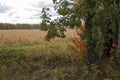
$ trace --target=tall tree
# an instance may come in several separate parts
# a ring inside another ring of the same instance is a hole
[[[54,5],[55,3],[55,8],[60,15],[62,15],[63,18],[65,18],[64,21],[59,22],[60,24],[69,26],[68,25],[72,27],[77,26],[79,27],[81,23],[80,20],[84,18],[85,22],[85,30],[83,39],[87,44],[87,57],[86,59],[89,67],[89,71],[91,71],[91,65],[94,64],[99,64],[99,69],[105,73],[107,67],[106,67],[110,62],[111,58],[115,57],[117,49],[114,45],[113,47],[114,43],[117,47],[118,43],[119,37],[118,33],[119,35],[120,13],[120,5],[119,7],[120,1],[118,0],[69,0],[71,1],[65,0],[53,0]]]

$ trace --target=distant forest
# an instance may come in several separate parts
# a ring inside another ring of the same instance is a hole
[[[0,30],[4,30],[15,29],[39,29],[39,25],[41,24],[16,24],[4,23],[0,23]]]

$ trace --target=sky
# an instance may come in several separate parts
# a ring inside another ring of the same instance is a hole
[[[58,15],[54,10],[53,6],[55,5],[52,4],[52,0],[0,0],[0,23],[16,23],[14,24],[18,23],[22,23],[37,24],[41,22],[41,21],[40,17],[42,8],[45,7],[49,7],[50,9],[50,14],[53,16],[50,18],[55,19]]]

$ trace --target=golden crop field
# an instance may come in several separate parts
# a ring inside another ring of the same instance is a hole
[[[45,41],[45,39],[44,39],[46,34],[48,33],[45,31],[41,31],[37,29],[32,29],[34,30],[0,30],[0,45],[16,45],[25,44],[40,43]],[[64,33],[67,35],[67,40],[70,36],[71,38],[71,36],[74,32],[74,30],[70,29],[66,29],[68,30]]]

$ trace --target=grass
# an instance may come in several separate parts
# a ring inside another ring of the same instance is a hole
[[[4,30],[0,31],[0,80],[102,80],[97,78],[97,73],[101,72],[97,70],[93,64],[93,70],[92,74],[88,74],[88,72],[86,64],[82,61],[78,60],[79,61],[73,61],[71,58],[71,50],[69,47],[71,44],[69,38],[74,35],[70,35],[74,33],[74,31],[73,30],[69,30],[65,33],[67,36],[67,38],[62,39],[56,38],[51,40],[50,42],[44,41],[44,37],[46,34],[46,32],[44,32],[37,30]],[[120,71],[115,71],[116,69],[114,71],[116,72],[112,73],[112,71],[110,74],[115,77],[115,80],[119,80],[119,72]]]
[[[0,80],[33,80],[50,80],[57,79],[57,77],[58,75],[64,73],[62,72],[59,73],[59,70],[64,70],[65,68],[66,70],[65,65],[69,64],[69,59],[67,55],[70,53],[68,46],[69,45],[65,43],[67,42],[59,42],[59,41],[56,43],[52,42],[48,43],[49,42],[38,44],[25,45],[13,46],[1,46],[0,49]],[[57,68],[58,66],[58,70]]]
[[[70,58],[69,56],[70,52],[69,47],[68,49],[68,44],[63,43],[65,42],[60,42],[58,43],[51,43],[46,45],[46,43],[44,43],[36,45],[26,45],[22,46],[2,47],[0,49],[0,80],[76,80],[82,78],[84,79],[84,77],[82,77],[83,76],[87,73],[86,72],[82,72],[81,76],[78,75],[80,75],[80,74],[78,70],[80,69],[81,70],[86,68],[83,66],[80,67],[80,64],[78,67],[78,63],[74,64],[73,63]]]
[[[63,41],[54,42],[50,41],[52,42],[48,42],[37,44],[24,45],[6,46],[1,46],[0,49],[0,80],[97,80],[95,79],[100,80],[102,79],[97,79],[97,77],[96,73],[100,72],[94,67],[94,71],[92,74],[88,75],[88,73],[87,66],[83,63],[85,62],[79,61],[74,61],[70,59],[71,52],[69,48],[69,42]],[[115,76],[118,75],[119,77],[119,72],[118,72],[114,74]],[[119,80],[119,78],[117,79],[116,77],[116,80]]]

